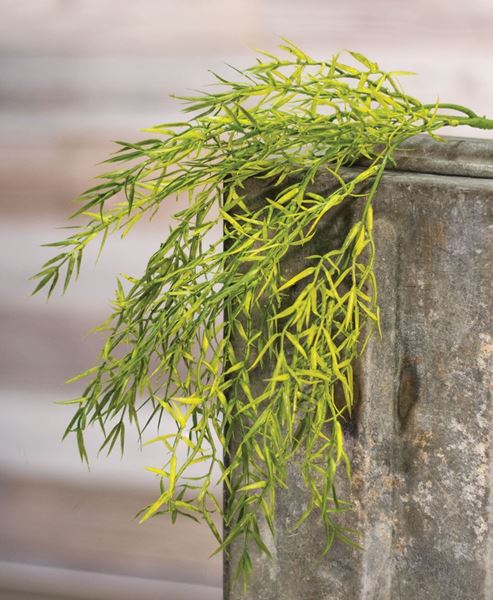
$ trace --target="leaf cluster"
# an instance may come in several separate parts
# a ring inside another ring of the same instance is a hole
[[[262,52],[255,65],[240,73],[235,82],[216,75],[216,89],[185,100],[186,122],[160,124],[147,130],[151,137],[135,143],[119,142],[120,149],[108,161],[114,169],[100,176],[99,182],[81,195],[76,217],[86,218],[67,239],[51,244],[59,251],[40,271],[35,291],[65,288],[78,275],[86,246],[99,240],[101,250],[109,234],[125,235],[145,214],[151,219],[164,201],[185,193],[189,205],[175,215],[175,226],[149,260],[142,276],[118,281],[112,315],[102,327],[108,334],[96,365],[78,377],[89,380],[65,434],[75,434],[82,459],[87,460],[83,431],[96,423],[103,433],[102,448],[124,447],[125,425],[134,424],[139,434],[151,423],[167,422],[166,432],[147,442],[164,445],[163,465],[149,469],[160,478],[161,495],[142,512],[142,520],[163,513],[204,519],[223,550],[235,540],[240,544],[238,572],[247,577],[251,569],[251,543],[270,554],[261,533],[263,523],[274,532],[276,492],[286,485],[288,463],[297,454],[310,500],[298,525],[316,511],[326,530],[327,551],[336,537],[351,544],[355,538],[337,522],[337,514],[351,506],[337,497],[334,480],[341,465],[350,476],[342,425],[354,406],[353,369],[379,319],[376,282],[374,273],[373,202],[381,178],[399,144],[418,133],[432,133],[446,125],[490,126],[491,122],[458,105],[425,105],[402,91],[395,72],[383,72],[377,64],[354,52],[325,61],[314,60],[290,42],[284,43],[281,57]],[[282,263],[292,248],[307,248],[321,223],[329,221],[339,206],[350,201],[357,208],[358,218],[337,247],[307,257],[298,271],[287,275]],[[270,184],[262,203],[249,202],[245,191],[252,178]],[[327,172],[335,183],[325,196],[313,191],[313,180],[321,172]],[[223,506],[217,501],[213,486],[223,482],[227,497]],[[189,473],[196,462],[204,465],[200,477]],[[218,531],[215,517],[223,518],[226,533]],[[142,406],[150,407],[144,424],[140,418]],[[347,167],[361,165],[348,176]]]

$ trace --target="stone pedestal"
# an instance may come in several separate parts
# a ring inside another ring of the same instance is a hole
[[[289,489],[279,494],[275,538],[267,541],[275,557],[272,561],[253,550],[254,572],[248,592],[231,585],[230,564],[225,564],[225,599],[234,600],[486,600],[493,598],[493,545],[491,488],[492,484],[492,408],[490,395],[493,351],[492,327],[493,223],[493,142],[450,137],[447,145],[422,138],[409,143],[400,154],[397,168],[384,175],[374,206],[377,254],[376,273],[379,286],[383,338],[374,335],[357,370],[359,396],[357,408],[344,436],[354,472],[350,485],[340,480],[340,496],[353,501],[357,510],[344,516],[344,523],[361,531],[364,552],[336,543],[327,556],[320,556],[325,543],[323,530],[315,514],[294,533],[291,528],[303,511],[307,498],[297,464],[291,466]],[[335,224],[321,227],[316,244],[330,244]],[[328,182],[322,176],[315,184],[321,194]],[[344,228],[351,219],[351,214],[336,217]],[[297,256],[287,258],[295,265]]]

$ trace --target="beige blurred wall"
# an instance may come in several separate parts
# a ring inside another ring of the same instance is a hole
[[[391,69],[419,71],[420,76],[404,81],[407,91],[429,102],[439,99],[472,106],[477,112],[493,114],[493,3],[489,0],[387,0],[334,2],[330,0],[182,0],[0,0],[0,437],[0,599],[83,598],[221,598],[221,559],[206,560],[215,545],[205,528],[181,521],[173,527],[163,518],[139,528],[132,516],[155,494],[157,484],[142,466],[160,462],[156,449],[140,453],[137,443],[130,443],[127,459],[98,459],[89,474],[79,462],[73,443],[60,444],[60,436],[70,412],[52,402],[76,395],[77,390],[64,388],[62,381],[91,365],[101,340],[84,334],[105,316],[115,277],[121,271],[137,273],[167,230],[166,216],[121,242],[111,243],[96,269],[89,260],[81,280],[65,297],[46,304],[41,297],[29,298],[31,284],[26,280],[50,254],[38,246],[63,234],[56,230],[75,206],[71,201],[102,168],[96,165],[113,149],[111,140],[136,138],[140,127],[178,118],[179,105],[168,94],[186,94],[212,81],[208,70],[227,71],[226,62],[241,67],[251,63],[255,46],[272,51],[283,35],[313,54],[326,57],[343,48],[357,49]],[[89,444],[94,451],[99,439],[94,435]]]

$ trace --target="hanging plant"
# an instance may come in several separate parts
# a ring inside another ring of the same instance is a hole
[[[45,288],[50,296],[60,282],[64,291],[79,271],[86,246],[99,238],[101,250],[109,234],[122,231],[122,238],[145,215],[152,217],[165,199],[188,193],[188,206],[175,215],[175,227],[149,260],[143,276],[118,279],[113,315],[101,328],[109,332],[97,365],[73,379],[88,378],[82,397],[67,402],[77,407],[64,435],[75,434],[82,459],[88,461],[83,435],[87,427],[97,423],[103,434],[102,448],[124,447],[125,429],[132,423],[140,437],[151,422],[168,421],[165,433],[146,442],[164,444],[163,465],[148,469],[160,477],[161,495],[142,511],[142,521],[162,512],[204,519],[224,550],[237,538],[242,545],[237,571],[246,578],[251,569],[248,546],[253,543],[269,554],[258,525],[262,519],[273,532],[276,491],[286,485],[287,466],[297,452],[310,501],[297,526],[315,511],[325,527],[328,551],[335,538],[354,544],[354,537],[337,522],[337,513],[351,506],[337,497],[333,480],[342,465],[350,477],[342,426],[353,406],[353,366],[380,320],[374,271],[373,203],[384,169],[393,163],[394,150],[404,141],[416,135],[456,125],[493,129],[493,122],[454,104],[425,105],[402,91],[394,72],[386,72],[358,53],[350,52],[345,65],[338,55],[327,61],[314,60],[290,42],[285,42],[281,59],[266,52],[234,82],[216,75],[219,90],[185,99],[190,121],[158,125],[148,130],[153,137],[134,143],[118,142],[120,148],[108,161],[118,168],[100,176],[100,182],[80,196],[81,206],[73,216],[87,218],[68,238],[50,245],[62,250],[42,267],[35,292]],[[305,246],[312,240],[322,219],[327,223],[342,203],[352,202],[359,216],[340,244],[305,258],[298,271],[285,276],[281,264],[290,249]],[[269,183],[263,203],[248,203],[244,188],[252,177]],[[311,184],[318,173],[326,172],[335,183],[326,196],[312,192]],[[218,503],[212,488],[222,481],[227,492],[224,507]],[[190,474],[190,467],[200,462],[205,466],[200,476]],[[224,520],[224,536],[214,525],[217,514]],[[223,234],[211,238],[212,229],[224,222]],[[139,422],[139,409],[147,405],[146,423]],[[357,171],[346,169],[358,163]]]

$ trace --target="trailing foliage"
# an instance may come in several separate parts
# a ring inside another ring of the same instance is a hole
[[[492,128],[492,122],[456,105],[424,105],[402,91],[395,77],[358,53],[349,53],[346,65],[338,55],[327,61],[315,60],[287,41],[281,58],[266,53],[235,82],[217,76],[219,90],[185,99],[190,121],[158,125],[148,130],[154,137],[135,143],[119,142],[121,149],[107,161],[117,168],[101,176],[99,183],[82,194],[76,216],[87,217],[66,240],[51,244],[61,251],[42,267],[36,290],[66,288],[79,271],[86,246],[99,238],[102,247],[108,235],[120,231],[123,237],[145,213],[151,217],[168,197],[188,193],[189,206],[175,215],[176,226],[150,258],[143,276],[118,283],[113,314],[103,327],[109,332],[97,365],[80,375],[89,379],[65,434],[75,433],[82,459],[88,460],[82,435],[88,425],[99,424],[107,450],[124,443],[125,423],[134,423],[140,436],[139,408],[147,404],[151,409],[145,425],[167,419],[174,427],[150,441],[164,444],[164,465],[151,470],[161,478],[161,495],[143,511],[142,521],[160,513],[182,514],[205,519],[223,549],[237,538],[242,541],[238,569],[245,577],[251,569],[248,547],[253,542],[268,554],[260,527],[263,522],[273,531],[276,491],[286,483],[287,466],[294,454],[299,452],[302,474],[311,499],[299,524],[315,511],[326,529],[327,551],[336,537],[351,544],[354,538],[337,522],[337,514],[351,505],[337,498],[333,480],[340,465],[350,474],[341,425],[353,405],[353,366],[379,319],[374,271],[373,200],[381,177],[398,145],[412,136],[452,125]],[[360,214],[340,245],[308,257],[298,272],[285,275],[280,264],[290,249],[310,243],[322,218],[326,223],[339,205],[351,201]],[[270,191],[261,205],[245,202],[245,184],[251,177],[268,181]],[[326,171],[335,182],[328,195],[319,195],[310,188],[316,174]],[[228,494],[224,507],[219,505],[213,492],[217,470]],[[214,512],[225,520],[225,536],[215,528]],[[190,477],[189,467],[202,461],[202,475]],[[212,231],[219,222],[226,226],[215,239]],[[358,171],[345,169],[359,162]]]

